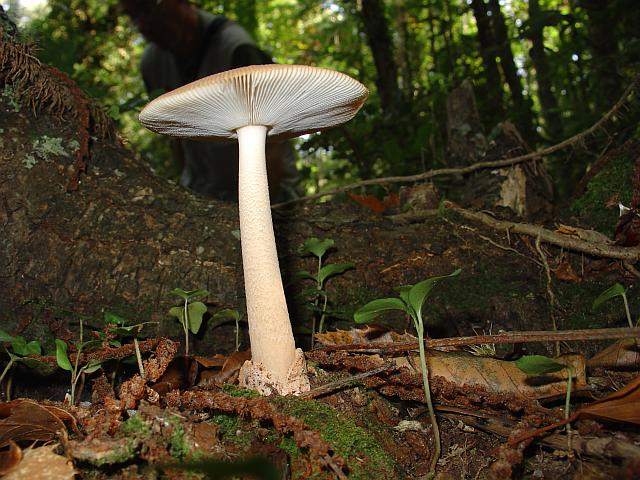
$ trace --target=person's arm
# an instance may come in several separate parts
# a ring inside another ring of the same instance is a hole
[[[237,68],[251,65],[272,64],[273,60],[264,52],[254,45],[247,44],[245,45],[241,45],[234,50],[231,61],[232,68]]]

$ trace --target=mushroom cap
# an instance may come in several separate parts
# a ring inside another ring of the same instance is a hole
[[[139,116],[140,122],[149,129],[155,132],[172,136],[199,139],[237,139],[237,129],[251,125],[260,125],[268,127],[268,136],[272,138],[290,138],[328,128],[348,121],[358,112],[368,95],[368,90],[361,83],[346,75],[332,70],[308,66],[271,64],[242,67],[206,77],[164,94],[146,105]]]

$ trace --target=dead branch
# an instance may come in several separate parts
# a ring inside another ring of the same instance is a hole
[[[534,331],[512,332],[490,335],[484,335],[424,340],[427,348],[452,347],[486,344],[513,344],[533,342],[570,341],[603,340],[609,340],[627,338],[640,338],[640,327],[634,328],[610,328],[600,329],[566,330],[553,332],[547,331]],[[371,343],[359,343],[319,347],[316,351],[357,351],[361,353],[370,353],[385,354],[402,352],[410,350],[415,350],[419,347],[417,342],[392,342],[379,344]]]
[[[538,159],[577,144],[581,144],[590,136],[603,129],[606,123],[615,118],[618,113],[629,103],[629,96],[640,86],[640,76],[637,76],[626,89],[620,98],[608,112],[589,128],[557,144],[526,154],[501,160],[478,162],[465,167],[433,169],[419,174],[407,176],[397,176],[369,179],[353,183],[345,186],[292,200],[272,205],[272,208],[279,208],[301,202],[305,202],[319,199],[323,197],[342,193],[365,186],[395,183],[411,183],[445,175],[465,175],[479,170],[508,167],[521,163]]]
[[[560,234],[538,225],[500,220],[496,219],[485,213],[468,210],[457,206],[449,202],[445,202],[446,208],[456,212],[466,219],[474,221],[480,222],[494,229],[502,231],[506,230],[538,238],[542,241],[571,250],[605,258],[611,258],[625,261],[630,263],[634,263],[640,260],[640,247],[624,247],[587,241]]]
[[[344,387],[358,382],[368,377],[375,375],[394,369],[398,368],[397,365],[387,364],[380,367],[335,381],[322,385],[300,395],[300,398],[311,399],[333,392]]]

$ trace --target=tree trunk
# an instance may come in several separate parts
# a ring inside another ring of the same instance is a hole
[[[361,15],[376,69],[376,84],[383,111],[390,117],[400,111],[400,104],[402,96],[398,84],[398,69],[393,52],[393,47],[384,10],[384,4],[382,0],[362,0]]]
[[[492,111],[492,118],[499,120],[504,118],[503,99],[502,82],[498,66],[494,34],[491,25],[491,20],[487,13],[487,7],[483,0],[472,0],[471,6],[476,22],[478,32],[477,34],[485,75],[485,83],[482,87],[481,97],[486,99],[487,108]]]
[[[539,0],[529,0],[529,38],[532,43],[529,53],[536,72],[536,80],[538,87],[538,95],[540,103],[542,115],[545,122],[545,132],[551,140],[559,140],[562,135],[562,121],[559,110],[559,105],[552,89],[552,81],[544,45],[544,26],[541,20],[541,12],[539,4]]]
[[[519,130],[524,134],[526,138],[533,140],[536,136],[533,124],[533,117],[530,99],[523,94],[523,89],[521,80],[517,73],[517,67],[514,60],[508,29],[498,0],[489,0],[489,7],[492,13],[491,20],[495,37],[495,44],[497,49],[497,53],[500,58],[500,64],[507,84],[508,84],[515,110],[514,121]]]
[[[617,30],[618,19],[615,13],[614,1],[608,0],[581,0],[579,4],[588,13],[588,27],[589,43],[592,54],[591,68],[596,89],[593,96],[598,113],[606,111],[620,96],[622,82],[617,66],[618,47],[617,42]]]

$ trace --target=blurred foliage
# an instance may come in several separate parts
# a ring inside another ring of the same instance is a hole
[[[527,0],[324,0],[200,0],[193,2],[203,9],[238,20],[279,63],[308,64],[340,70],[361,80],[373,93],[360,114],[348,125],[320,134],[306,136],[299,141],[299,166],[307,192],[314,192],[372,176],[414,174],[446,163],[446,97],[464,78],[470,78],[476,87],[478,106],[486,133],[507,117],[518,123],[528,114],[533,134],[527,141],[533,146],[567,137],[592,124],[640,66],[640,11],[635,0],[538,0],[534,11]],[[163,175],[176,178],[178,171],[171,162],[169,142],[142,129],[135,116],[148,99],[137,68],[145,43],[115,0],[49,0],[48,7],[32,17],[25,28],[40,47],[39,58],[67,72],[83,89],[103,103],[133,146]],[[473,5],[485,5],[496,33],[499,26],[505,31],[524,101],[518,104],[506,76],[508,58],[496,51],[506,46],[498,43],[483,51],[494,58],[502,84],[490,84],[478,34],[478,24]],[[384,53],[372,39],[362,12],[364,6],[382,11],[377,25],[388,33],[391,62],[376,69],[375,55]],[[542,78],[531,59],[532,33],[541,28],[548,87],[541,93]],[[570,187],[595,158],[577,155],[567,170],[555,172],[557,181]],[[397,103],[383,110],[378,89],[381,73],[397,72],[391,86]],[[556,114],[560,119],[560,131],[553,132],[545,122]],[[498,105],[483,91],[496,88],[504,105]],[[542,107],[541,94],[547,95],[547,107]]]

